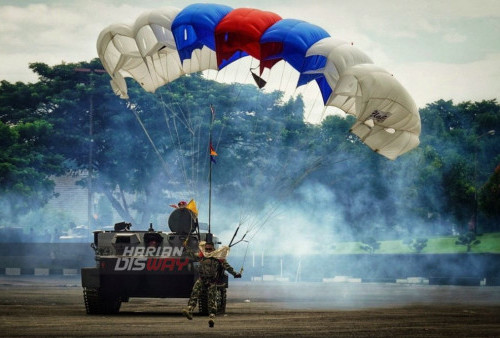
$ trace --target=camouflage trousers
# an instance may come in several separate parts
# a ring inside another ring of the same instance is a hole
[[[208,313],[216,315],[217,309],[217,285],[214,283],[209,283],[205,282],[200,279],[198,279],[195,283],[192,290],[190,298],[188,302],[188,306],[192,309],[194,309],[198,303],[198,300],[202,292],[203,293],[207,293],[208,301]]]

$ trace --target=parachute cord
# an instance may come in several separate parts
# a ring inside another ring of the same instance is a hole
[[[260,220],[261,219],[255,216],[254,215],[253,219],[249,216],[246,218],[248,219],[243,222],[249,222],[249,226],[247,228],[247,232],[250,232],[258,226]],[[252,128],[253,130],[251,134],[252,136],[252,142],[255,141],[255,137],[257,128],[257,123],[253,123]],[[248,215],[252,214],[251,213],[251,207],[248,207],[247,210],[243,210],[243,206],[242,204],[242,208],[240,211],[240,221],[241,219],[241,213],[245,212]],[[256,100],[256,104],[257,106],[260,102],[259,96],[258,95],[255,99]],[[248,205],[250,204],[249,202]]]
[[[277,214],[280,206],[281,201],[283,201],[308,175],[319,168],[323,164],[324,158],[320,157],[313,162],[312,165],[305,169],[303,174],[299,177],[295,179],[289,184],[287,184],[287,189],[284,189],[279,195],[277,200],[269,210],[261,217],[256,217],[256,219],[263,218],[262,220],[258,221],[254,221],[247,229],[247,233],[251,233],[250,239],[247,241],[251,242],[260,231],[262,230],[269,220]],[[346,158],[334,162],[331,164],[337,164],[348,160],[350,158]]]
[[[244,83],[247,83],[248,80],[250,75],[251,75],[251,71],[247,72],[245,72],[246,74],[245,78]],[[251,56],[249,56],[250,58],[250,70],[251,70],[253,65],[253,61],[256,60],[258,60]],[[238,63],[238,68],[239,70],[241,66],[242,67],[243,66],[239,64],[241,63]],[[255,67],[259,67],[259,63],[258,65]],[[241,93],[241,90],[240,91]]]
[[[237,66],[236,64],[237,67],[235,73],[234,71],[234,76],[232,80],[233,83],[236,82],[237,75],[240,73],[241,63],[243,62],[237,62]]]
[[[321,116],[320,117],[320,121],[321,121],[325,118],[327,107],[328,106],[324,106],[322,110]]]
[[[240,269],[240,272],[238,273],[242,274],[244,270],[244,267],[246,260],[247,255],[250,242],[248,241],[247,240],[247,244],[243,260],[242,265]]]
[[[166,107],[163,97],[160,92],[160,100],[162,101],[162,105],[164,116],[170,136],[173,145],[177,143],[177,157],[181,165],[183,177],[186,185],[190,191],[193,191],[194,189],[192,185],[188,179],[187,171],[184,159],[182,155],[182,147],[180,142],[180,138],[177,126],[176,120],[180,119],[176,113],[170,108],[169,109],[173,117],[172,122],[173,120],[174,129],[176,134],[177,142],[175,142],[169,121],[167,114]]]
[[[291,82],[291,80],[293,73],[293,72],[289,72],[288,79],[286,82],[288,84],[292,83]],[[294,93],[296,89],[297,91],[298,78],[297,81],[294,86]],[[300,73],[299,76],[300,78]]]
[[[197,154],[197,158],[195,162],[194,154],[193,157],[193,168],[195,168],[194,172],[193,173],[193,182],[199,182],[200,178],[200,161],[201,163],[200,154],[202,157],[203,155],[202,159],[206,158],[204,152],[202,156],[201,154],[202,152],[201,149],[201,125],[199,125],[198,128],[197,135],[198,133],[197,143],[197,147],[196,152],[192,153]]]
[[[160,93],[160,98],[162,102],[162,107],[166,125],[170,136],[171,142],[174,146],[176,143],[171,128],[167,114],[166,107],[165,108],[166,105],[163,99],[163,97]],[[183,171],[185,171],[184,164],[184,160],[182,156],[181,155],[181,149],[177,149],[176,154],[177,152],[177,157],[183,169]],[[171,110],[173,117],[173,122],[175,126],[175,113]],[[186,183],[188,186],[188,183],[186,179]]]
[[[254,227],[248,232],[253,232],[252,236],[250,237],[249,242],[253,240],[255,236],[259,233],[271,218],[276,215],[280,205],[276,202],[274,205],[264,217],[264,220],[259,224],[260,223],[255,223]]]
[[[184,118],[186,119],[186,126],[187,124],[191,135],[190,143],[191,153],[191,171],[190,175],[191,189],[193,196],[195,193],[195,187],[198,181],[199,163],[199,154],[201,138],[201,124],[198,124],[196,127],[190,117],[193,114],[184,114]]]
[[[145,134],[152,146],[162,165],[168,177],[169,173],[168,166],[162,157],[155,144],[151,138],[146,128],[134,106],[130,101],[131,100],[127,100],[127,107],[133,112],[135,116],[142,128]]]
[[[317,101],[318,97],[319,96],[321,91],[319,89],[316,94],[316,96],[313,103],[310,108],[309,111],[305,120],[308,121],[312,113],[314,107]],[[311,83],[310,81],[309,83]]]
[[[281,76],[279,88],[281,91],[285,92],[285,90],[282,90],[283,81],[285,73],[286,65],[287,62],[283,60],[284,61],[283,64],[283,69],[281,73]]]
[[[181,163],[182,171],[184,178],[185,182],[189,187],[189,189],[193,190],[189,183],[186,165],[184,159],[184,158],[182,155],[182,149],[181,140],[177,126],[175,118],[174,120],[174,129],[176,134],[177,140],[177,144],[179,151],[180,153],[181,151],[180,159],[181,157]]]
[[[177,126],[177,114],[172,110],[171,110],[173,114],[173,127],[175,134],[174,140],[173,144],[176,144],[178,158],[180,163],[180,166],[182,170],[182,175],[184,179],[185,184],[188,185],[187,172],[185,161],[183,154],[183,150],[180,141],[180,139]]]
[[[182,108],[179,103],[175,103],[181,113],[184,120],[180,119],[189,131],[191,137],[187,146],[191,153],[191,173],[188,173],[188,170],[186,166],[185,161],[183,161],[183,174],[185,178],[186,184],[189,188],[192,195],[194,195],[196,183],[195,179],[195,169],[194,165],[195,159],[194,151],[196,142],[195,141],[196,130],[194,125],[189,117],[191,114],[185,112]],[[180,138],[178,129],[176,127],[176,132],[179,144],[179,148],[181,148],[180,142],[181,138]]]

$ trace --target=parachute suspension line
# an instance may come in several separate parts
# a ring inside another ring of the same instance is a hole
[[[244,236],[248,233],[252,236],[248,240],[248,242],[252,241],[254,238],[263,228],[270,219],[278,214],[278,211],[281,203],[308,175],[319,168],[323,164],[324,158],[320,157],[315,160],[309,167],[305,168],[304,173],[290,182],[281,184],[281,188],[287,188],[282,190],[277,199],[267,211],[260,217],[256,216],[255,218],[247,228],[247,230]],[[349,160],[346,158],[333,162],[333,164],[337,164]]]
[[[251,72],[253,64],[253,61],[256,60],[258,60],[251,56],[247,56],[250,58],[250,72],[246,72],[245,70],[245,76],[244,83],[247,83],[250,75],[251,76],[252,76],[252,72]],[[244,66],[239,64],[241,63],[238,63],[238,71]],[[259,67],[259,62],[256,67]],[[236,74],[235,76],[235,82],[236,80]],[[238,74],[238,73],[239,72],[235,73]],[[260,85],[259,88],[261,88]]]
[[[216,147],[218,147],[221,141],[224,130],[226,126],[224,123],[221,127],[218,138],[217,137]],[[240,97],[242,90],[243,92],[243,88],[244,87],[240,86],[238,92],[234,98],[236,100]],[[245,82],[248,78],[248,73],[245,80]],[[239,67],[239,62],[238,65]],[[215,114],[214,117],[215,119]],[[253,58],[252,59],[253,61]],[[213,121],[212,122],[213,124]]]
[[[130,101],[131,100],[127,100],[127,107],[133,112],[135,116],[142,128],[145,134],[153,148],[161,163],[164,169],[166,174],[168,175],[169,173],[168,167],[150,136],[135,107]]]
[[[246,240],[247,244],[245,251],[244,257],[242,263],[242,265],[240,269],[239,273],[242,274],[244,270],[244,266],[245,264],[247,255],[250,242]]]
[[[286,64],[287,62],[283,60],[283,68],[281,74],[280,82],[279,86],[279,90],[280,90],[284,92],[286,91],[284,90],[282,90],[283,82],[283,81],[285,74]]]
[[[237,65],[236,72],[235,71],[232,79],[232,83],[236,82],[237,76],[240,73],[241,65],[242,62],[236,62],[236,67]]]
[[[197,133],[196,131],[196,127],[190,117],[192,115],[188,110],[186,113],[178,103],[178,106],[182,113],[185,120],[185,125],[187,126],[190,136],[187,146],[190,152],[191,171],[189,174],[187,168],[185,174],[188,178],[191,190],[191,194],[194,195],[195,193],[196,180],[195,179],[196,175],[195,171],[196,153],[195,151],[196,147],[196,137]]]
[[[279,207],[279,203],[274,203],[273,207],[267,211],[263,218],[259,216],[255,216],[251,222],[241,239],[231,245],[233,246],[243,241],[247,242],[247,244],[253,240],[253,239],[260,231],[273,215],[275,215]],[[245,221],[241,222],[241,220],[231,242],[233,242],[235,236],[240,226],[245,223]],[[244,238],[250,233],[251,238],[247,240]]]
[[[289,160],[283,167],[282,173],[284,177],[278,178],[278,181],[284,181],[276,189],[283,191],[279,195],[278,200],[269,207],[263,214],[247,218],[246,220],[240,221],[240,225],[241,224],[248,222],[247,231],[245,234],[250,233],[252,234],[251,240],[256,236],[270,219],[275,216],[279,209],[281,201],[297,186],[298,182],[302,181],[308,174],[316,169],[321,164],[313,164],[311,169],[306,169],[306,174],[297,179],[293,181],[286,179],[286,169],[290,163]],[[251,214],[250,210],[248,210],[248,214]],[[254,125],[254,130],[255,132],[256,125]],[[253,136],[256,133],[252,133]]]
[[[167,114],[166,108],[166,104],[164,101],[163,96],[160,92],[160,99],[162,103],[162,108],[165,121],[167,128],[168,129],[171,141],[171,144],[175,146],[176,145],[176,141],[174,138],[172,130],[169,121],[170,120]],[[179,162],[181,162],[181,168],[182,166],[185,171],[184,166],[184,162],[182,157],[180,153],[180,149],[176,149],[178,150],[176,151]],[[173,115],[172,120],[175,126],[175,114],[169,107],[172,117]]]
[[[163,74],[163,69],[161,59],[160,57],[159,61],[160,71],[161,72],[157,71],[157,66],[152,56],[150,56],[151,64],[152,69],[153,67],[154,72],[152,73],[150,71],[150,74],[155,74],[154,75],[155,88],[157,85],[158,87],[166,83],[167,83],[167,79],[169,78],[168,70],[168,66],[165,70],[166,76],[166,78],[162,78],[159,74]],[[165,54],[165,58],[167,57]]]
[[[258,124],[253,122],[252,126],[251,139],[248,141],[252,143],[256,141],[256,132],[258,128]],[[245,203],[243,204],[248,206],[247,207],[245,211],[247,215],[251,215],[252,211],[251,203]],[[261,101],[262,97],[259,95],[255,97],[255,103],[257,107]],[[248,218],[252,227],[254,223],[256,223],[255,219],[251,220],[249,216]],[[243,210],[239,211],[243,213]]]
[[[250,241],[252,241],[255,236],[260,232],[265,225],[271,218],[277,214],[279,207],[278,203],[274,203],[273,207],[268,211],[268,213],[264,215],[264,219],[259,223],[255,223],[254,227],[252,229],[253,233],[249,240]]]
[[[251,242],[254,238],[263,228],[271,218],[277,216],[280,206],[281,201],[288,195],[286,194],[281,194],[281,197],[276,201],[271,206],[266,212],[261,219],[258,217],[254,220],[253,224],[248,228],[247,232],[251,233],[251,236],[249,240]],[[294,189],[289,189],[290,192]]]
[[[175,110],[169,107],[169,109],[173,116],[180,122],[192,133],[192,129],[188,122],[186,117],[184,116],[184,120],[180,117],[181,116],[173,111]],[[184,115],[183,112],[182,108],[177,101],[172,103],[167,106],[173,106],[173,105],[177,106],[178,110]],[[187,121],[184,121],[185,120]]]
[[[190,145],[188,143],[188,150],[190,146],[192,154],[194,135],[195,131],[194,130],[190,120],[188,118],[184,112],[182,108],[178,102],[175,103],[178,109],[182,115],[182,118],[179,117],[179,119],[185,126],[188,130],[191,136],[191,140]],[[183,173],[186,184],[189,188],[191,193],[194,193],[194,188],[195,184],[192,180],[192,175],[188,175],[188,170],[186,166],[186,162],[184,160],[184,156],[181,155],[182,161],[182,165]],[[177,137],[179,150],[182,150],[181,138],[176,123],[174,125]]]
[[[326,115],[327,107],[329,106],[324,106],[321,113],[320,120],[321,121],[323,121]]]
[[[246,84],[248,82],[249,78],[253,73],[251,72],[252,68],[253,62],[254,60],[258,60],[251,56],[247,56],[250,58],[250,72],[246,72],[245,70],[245,77],[243,81],[242,82]],[[236,72],[235,71],[234,82],[236,82],[237,74],[242,72],[240,70],[243,66],[239,61],[238,64],[238,68]],[[243,86],[241,85],[240,84],[239,89],[235,97],[235,99],[238,99],[240,96],[243,90]],[[259,67],[259,65],[258,64],[255,68]],[[261,89],[260,85],[259,88],[260,89]]]
[[[191,156],[190,155],[191,161],[191,166],[190,164],[191,171],[189,176],[187,172],[187,174],[188,175],[192,184],[192,194],[194,195],[195,179],[195,160],[196,136],[196,126],[194,126],[191,119],[189,119],[190,114],[188,114],[188,120],[187,121],[188,125],[190,125],[190,127],[191,135],[189,144]]]
[[[224,130],[226,125],[224,124],[223,124],[219,133],[218,136],[217,140],[215,144],[216,148],[220,144]],[[237,99],[239,98],[243,90],[243,86],[239,86],[239,89],[235,97],[233,98]],[[225,72],[224,73],[224,74],[228,73],[224,70],[220,71],[217,72],[216,80],[217,78],[219,73]],[[248,79],[249,74],[246,74],[245,83]],[[252,56],[251,61],[251,67],[254,59]],[[240,67],[240,63],[238,63],[238,70]],[[236,72],[235,79],[236,79],[238,72]],[[257,66],[252,69],[254,69],[258,67],[258,64]],[[208,83],[207,86],[208,88]]]
[[[181,165],[183,177],[186,184],[191,191],[194,189],[192,185],[188,179],[187,171],[184,159],[182,155],[182,146],[180,141],[180,137],[176,121],[178,120],[182,121],[171,107],[168,106],[164,103],[162,94],[160,96],[163,104],[162,106],[164,109],[164,115],[168,128],[172,142],[172,144],[177,146],[177,156]],[[170,124],[167,122],[169,121],[166,110],[167,109],[170,111],[172,116],[173,127],[176,135],[176,140],[174,140],[173,133],[171,130]],[[187,125],[185,126],[189,129]]]
[[[313,109],[316,104],[318,97],[319,96],[321,91],[319,89],[316,93],[316,94],[313,104],[312,103],[310,109],[309,107],[309,112],[308,112],[306,117],[306,121],[309,120],[310,117],[312,113]]]
[[[294,73],[293,71],[290,71],[288,75],[288,80],[286,82],[288,85],[293,82],[291,80]],[[294,86],[293,90],[295,91],[297,88],[298,78]]]
[[[283,183],[277,188],[281,191],[277,200],[267,208],[263,215],[255,216],[251,217],[249,216],[244,219],[240,213],[240,225],[247,223],[247,229],[242,239],[249,233],[251,236],[250,241],[260,232],[268,221],[277,214],[281,205],[281,201],[285,199],[288,194],[292,191],[312,172],[318,169],[322,164],[322,159],[317,159],[310,167],[306,169],[304,173],[294,180],[282,179]],[[286,65],[286,60],[283,63],[283,68],[281,73],[280,90],[287,91],[287,87],[283,90]],[[289,79],[286,83],[289,83],[294,72],[290,72]],[[286,169],[290,163],[289,162],[282,168]],[[319,94],[317,91],[315,100],[316,102]],[[286,171],[284,170],[282,172],[285,177]],[[250,210],[248,210],[248,215],[251,215]],[[308,116],[310,116],[311,112],[310,110]],[[298,91],[296,87],[294,91]],[[240,210],[241,214],[244,210]],[[254,129],[257,127],[254,124]],[[256,68],[249,68],[251,70]],[[238,240],[235,244],[240,242]]]
[[[263,217],[260,215],[249,216],[252,214],[252,207],[243,208],[244,205],[250,205],[250,203],[243,203],[240,212],[240,225],[244,224],[248,222],[247,230],[240,241],[249,233],[253,233],[252,239],[277,211],[280,205],[277,203],[273,206],[267,210]],[[253,133],[250,134],[254,136],[257,129],[257,124],[253,124]],[[280,73],[283,81],[283,75],[286,65],[284,61],[283,71]],[[259,97],[255,97],[257,106],[260,100]],[[244,213],[247,215],[244,219],[242,215]],[[257,67],[249,69],[254,69],[258,67]]]
[[[161,93],[160,92],[160,97],[162,110],[165,121],[165,123],[169,132],[169,134],[171,141],[171,142],[173,146],[175,144],[172,131],[170,125],[165,106],[166,105],[163,99],[163,97]]]
[[[200,179],[200,164],[201,160],[207,158],[204,156],[206,152],[202,152],[201,143],[201,124],[197,126],[197,130],[195,130],[195,135],[198,135],[196,139],[197,140],[193,140],[193,150],[192,163],[193,173],[192,171],[193,182],[199,183]],[[195,196],[196,199],[198,199],[198,196]],[[194,194],[196,194],[196,191],[194,191]]]
[[[240,242],[247,234],[251,234],[253,236],[248,240],[251,241],[255,236],[263,227],[277,212],[280,206],[280,202],[287,194],[280,194],[283,196],[269,206],[271,207],[266,208],[264,213],[252,216],[247,216],[245,220],[240,215],[240,224],[244,224],[244,223],[248,222],[247,229]],[[251,211],[249,208],[247,211],[247,215],[251,215]]]
[[[214,58],[210,57],[209,58],[209,65],[207,71],[208,75],[210,72],[210,71],[214,71],[215,73],[214,78],[210,80],[216,81],[217,78],[220,71],[217,65],[217,60],[216,55]],[[212,64],[212,62],[213,61],[216,63]]]
[[[219,69],[217,65],[215,72],[215,76],[213,80],[213,81],[217,81],[219,77],[220,73],[222,78],[223,77],[224,77],[223,71],[224,73],[225,71]]]

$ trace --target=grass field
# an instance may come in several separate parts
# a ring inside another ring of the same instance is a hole
[[[467,253],[467,247],[463,245],[456,245],[456,243],[458,236],[448,236],[446,237],[442,237],[428,238],[427,246],[420,253],[434,254],[451,253]],[[486,233],[476,236],[480,243],[472,246],[470,252],[473,253],[500,253],[500,233]],[[394,254],[415,253],[416,251],[411,248],[401,240],[392,240],[388,241],[380,241],[380,248],[373,253],[384,254]],[[335,243],[335,249],[333,249],[333,253],[340,254],[362,254],[368,252],[361,248],[362,242],[342,242],[340,243]]]

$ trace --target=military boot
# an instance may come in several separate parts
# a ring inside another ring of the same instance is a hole
[[[193,318],[193,309],[192,307],[188,307],[184,309],[183,308],[182,312],[186,317],[187,319],[192,320]]]
[[[209,322],[208,320],[209,327],[214,327],[215,321],[215,314],[210,314],[209,317]]]

